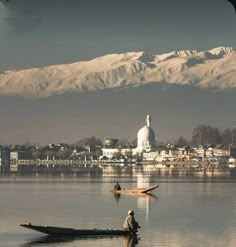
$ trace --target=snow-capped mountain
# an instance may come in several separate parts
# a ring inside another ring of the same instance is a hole
[[[49,67],[38,68],[16,71],[6,71],[0,74],[0,94],[9,95],[19,95],[27,97],[35,97],[40,98],[70,92],[80,92],[93,91],[107,89],[126,88],[135,87],[152,83],[166,83],[186,85],[190,85],[196,87],[223,90],[232,88],[236,88],[236,50],[230,47],[220,47],[205,51],[187,50],[179,51],[175,51],[164,54],[148,54],[144,52],[131,52],[120,54],[111,54],[96,58],[90,61],[81,61],[70,64],[47,66]]]

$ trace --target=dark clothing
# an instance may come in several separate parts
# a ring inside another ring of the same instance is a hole
[[[121,190],[121,187],[118,183],[114,186],[114,190]]]

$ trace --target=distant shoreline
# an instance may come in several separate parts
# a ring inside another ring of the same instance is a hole
[[[26,176],[28,175],[37,177],[47,175],[45,176],[66,177],[80,177],[87,176],[91,177],[112,176],[128,176],[133,177],[137,176],[137,174],[145,176],[187,176],[212,177],[217,176],[236,177],[236,168],[231,168],[228,166],[210,166],[206,167],[202,166],[197,167],[185,166],[178,166],[159,164],[151,164],[151,162],[148,164],[133,164],[99,163],[95,165],[86,163],[79,165],[48,165],[50,166],[42,165],[19,165],[17,171],[14,172],[1,169],[0,177],[11,177]]]

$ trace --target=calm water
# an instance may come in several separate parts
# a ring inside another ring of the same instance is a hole
[[[0,246],[7,247],[23,246],[66,246],[70,247],[81,246],[97,246],[111,246],[115,247],[128,246],[145,246],[149,247],[156,246],[236,246],[236,199],[235,178],[201,179],[194,179],[190,177],[179,177],[151,176],[153,177],[135,175],[118,178],[113,176],[99,177],[54,177],[0,177]],[[135,216],[141,226],[138,243],[129,243],[124,237],[104,238],[68,239],[47,239],[41,234],[19,227],[20,223],[30,222],[34,224],[81,228],[110,228],[117,229],[121,228],[128,211],[132,208],[135,212]],[[111,190],[118,179],[124,188],[133,188],[157,183],[161,186],[154,190],[152,197],[143,197],[123,195],[119,198],[115,198]]]

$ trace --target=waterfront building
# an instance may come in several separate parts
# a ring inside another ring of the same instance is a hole
[[[195,150],[193,149],[189,146],[182,146],[184,147],[179,147],[178,149],[178,153],[177,155],[178,159],[183,160],[189,160],[191,156],[194,157],[195,155]]]
[[[178,161],[197,159],[206,160],[212,161],[212,158],[215,158],[219,157],[224,158],[232,156],[235,156],[235,149],[229,146],[221,145],[211,145],[203,146],[203,145],[193,148],[188,146],[182,147],[175,147],[174,145],[170,144],[164,147],[159,147],[156,145],[157,141],[156,138],[155,133],[151,127],[151,116],[147,114],[146,120],[146,124],[142,128],[138,130],[137,135],[137,146],[134,148],[127,148],[121,147],[117,145],[117,139],[108,138],[104,142],[104,147],[102,150],[103,154],[99,159],[106,159],[118,162],[125,159],[129,159],[131,157],[136,157],[137,161],[150,162],[155,161],[153,162]]]
[[[156,143],[155,136],[155,134],[151,127],[151,116],[149,115],[147,115],[146,120],[146,125],[139,130],[137,136],[137,145],[136,152],[151,151],[152,147],[154,147]]]
[[[211,150],[213,151],[213,155],[217,157],[229,157],[230,155],[230,150],[228,146],[224,145],[217,145]]]
[[[21,163],[25,163],[30,164],[32,159],[32,157],[29,151],[25,150],[13,150],[15,151],[10,151],[10,171],[13,172],[18,172],[18,167]]]
[[[229,145],[210,145],[202,146],[202,145],[196,148],[196,156],[208,158],[215,157],[225,157],[234,156],[233,153],[234,149]]]
[[[0,172],[3,173],[8,173],[10,170],[10,153],[8,148],[0,147]]]
[[[156,142],[155,133],[151,127],[151,116],[147,114],[146,120],[146,124],[138,131],[137,136],[137,146],[134,148],[125,148],[117,147],[117,139],[111,139],[113,138],[105,139],[104,142],[103,154],[100,158],[100,159],[104,159],[106,158],[110,160],[112,159],[116,159],[116,157],[120,156],[124,156],[125,159],[128,159],[133,156],[139,156],[143,159],[142,155],[145,154],[144,157],[148,159],[149,158],[153,159],[161,155],[157,152],[153,152],[153,148],[157,147],[156,146]]]

